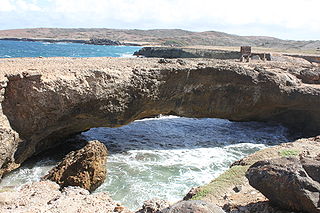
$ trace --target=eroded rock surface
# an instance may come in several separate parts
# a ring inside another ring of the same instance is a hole
[[[269,213],[298,213],[298,211],[287,210],[270,202],[268,198],[267,198],[256,189],[250,185],[248,180],[245,176],[246,172],[251,165],[258,161],[277,159],[285,156],[298,159],[303,158],[304,160],[317,158],[320,152],[320,136],[300,139],[293,142],[285,143],[258,151],[236,162],[225,172],[208,184],[192,189],[185,199],[191,199],[204,200],[210,203],[214,203],[223,208],[226,212],[235,213],[246,213],[250,212]],[[310,174],[318,173],[315,164],[309,163],[308,169]],[[235,190],[235,188],[241,188],[241,190]]]
[[[302,80],[302,82],[312,84],[320,84],[320,68],[316,68],[312,69],[307,69],[300,71],[300,76],[299,76]]]
[[[280,158],[271,160],[259,161],[252,165],[247,172],[246,175],[249,181],[250,185],[257,189],[269,199],[275,205],[289,210],[313,213],[320,213],[320,184],[319,180],[320,168],[320,159],[304,158],[300,159],[294,158]]]
[[[162,211],[162,213],[226,213],[221,208],[211,203],[205,202],[207,201],[195,200],[190,200],[188,201],[181,201],[173,205]]]
[[[162,213],[162,211],[170,206],[170,203],[168,201],[157,199],[151,199],[153,200],[149,200],[145,201],[141,209],[136,212],[137,213]]]
[[[320,86],[316,84],[305,84],[296,76],[300,75],[300,71],[306,69],[313,69],[313,65],[273,62],[260,62],[245,64],[228,61],[201,59],[183,59],[184,63],[168,59],[169,63],[158,63],[159,59],[88,58],[25,58],[23,59],[0,59],[0,78],[1,86],[0,101],[1,105],[0,112],[0,163],[1,173],[9,171],[18,166],[29,157],[62,143],[69,136],[91,128],[104,126],[115,127],[127,124],[137,119],[160,114],[172,114],[190,117],[206,117],[225,118],[237,121],[274,121],[283,123],[295,131],[310,134],[318,134],[320,127]]]
[[[77,187],[67,187],[60,191],[59,185],[50,181],[43,181],[41,182],[35,182],[31,184],[23,186],[19,191],[5,192],[0,193],[0,212],[9,213],[23,213],[32,212],[55,213],[66,213],[64,212],[73,213],[93,213],[91,212],[111,213],[115,212],[120,208],[122,213],[130,213],[130,211],[112,200],[107,193],[98,193],[90,194],[87,190]]]
[[[106,177],[106,173],[107,150],[104,144],[98,141],[89,141],[88,144],[79,150],[70,152],[59,164],[48,172],[49,173],[42,178],[47,179],[53,181],[57,183],[62,187],[73,186],[78,186],[87,190],[93,191],[101,185],[104,181]]]

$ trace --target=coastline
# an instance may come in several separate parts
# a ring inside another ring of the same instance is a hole
[[[125,46],[143,46],[143,44],[137,43],[131,43],[121,42],[117,43],[115,42],[111,44],[106,44],[108,43],[102,44],[98,42],[91,42],[90,39],[85,40],[81,39],[60,39],[42,38],[17,38],[13,37],[11,38],[0,38],[0,40],[9,41],[22,41],[37,42],[41,42],[58,43],[62,42],[67,43],[77,43],[95,45],[100,45]]]
[[[193,59],[179,59],[137,58],[130,59],[118,58],[14,58],[10,59],[0,59],[0,100],[1,104],[0,113],[1,132],[2,143],[0,149],[3,154],[0,160],[2,164],[2,172],[6,173],[16,168],[28,158],[44,151],[62,142],[71,135],[87,130],[93,127],[106,126],[115,127],[125,125],[137,119],[158,114],[168,114],[172,113],[183,116],[196,117],[217,117],[240,121],[267,121],[284,123],[292,127],[292,131],[303,131],[307,134],[315,136],[319,134],[320,120],[319,101],[320,91],[319,82],[305,82],[305,71],[315,71],[319,68],[311,63],[291,62],[257,61],[250,63],[240,63],[233,60]],[[245,163],[246,170],[250,163]],[[240,168],[242,177],[244,169]],[[313,152],[318,149],[309,149]]]

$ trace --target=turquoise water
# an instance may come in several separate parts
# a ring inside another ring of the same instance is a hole
[[[130,46],[111,46],[95,45],[91,45],[75,43],[56,43],[40,42],[18,41],[0,40],[0,58],[30,57],[87,57],[130,57],[133,53],[142,47]]]

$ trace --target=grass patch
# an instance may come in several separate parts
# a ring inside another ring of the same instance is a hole
[[[286,149],[284,150],[279,151],[279,155],[282,157],[289,157],[296,156],[300,153],[299,152],[298,150]]]
[[[233,166],[218,177],[208,184],[200,187],[199,192],[198,190],[197,194],[192,197],[192,200],[200,200],[208,196],[219,196],[229,188],[231,187],[242,183],[245,177],[245,174],[249,166]]]

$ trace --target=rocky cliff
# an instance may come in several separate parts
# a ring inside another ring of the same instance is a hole
[[[147,57],[166,58],[202,58],[223,59],[240,59],[241,55],[242,54],[238,51],[218,50],[202,49],[184,48],[162,47],[145,47],[134,53],[134,55]]]
[[[191,117],[210,117],[225,118],[237,121],[273,121],[282,123],[295,131],[307,134],[318,134],[320,129],[320,85],[303,83],[300,79],[304,69],[319,73],[319,68],[309,63],[291,63],[261,62],[246,64],[233,62],[204,59],[166,60],[153,59],[89,58],[25,58],[23,59],[0,59],[0,123],[0,158],[1,174],[11,170],[33,155],[63,142],[65,138],[77,133],[99,126],[115,127],[123,125],[140,118],[161,114],[172,114]]]

